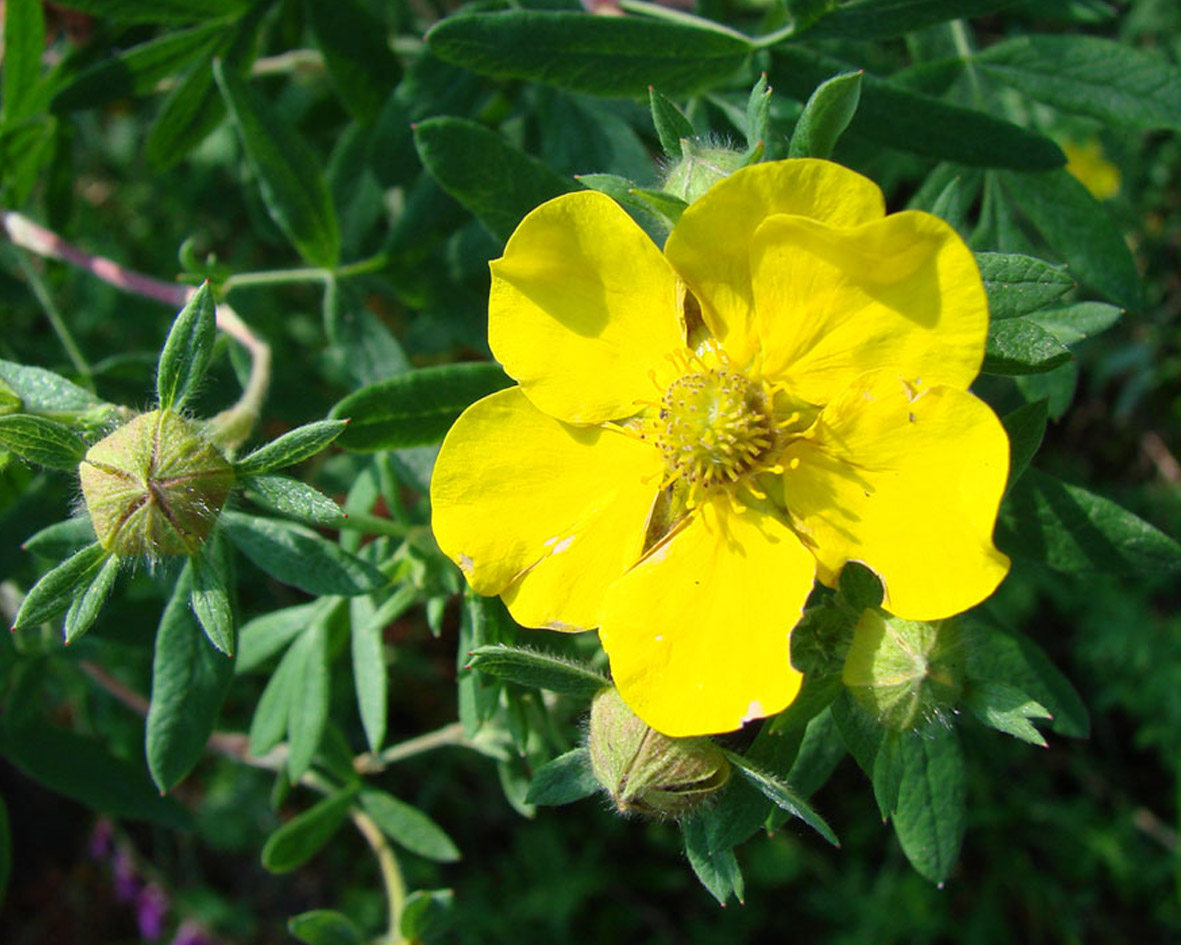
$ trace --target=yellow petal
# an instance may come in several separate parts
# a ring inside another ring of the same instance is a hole
[[[654,368],[665,385],[672,379],[667,356],[685,349],[676,275],[651,240],[614,201],[599,192],[564,195],[542,205],[525,217],[509,240],[503,258],[493,261],[489,314],[489,340],[494,355],[541,411],[570,422],[597,422],[629,416],[637,412],[636,400],[660,397],[649,375]]]
[[[794,699],[802,676],[791,666],[789,640],[812,586],[815,562],[791,530],[780,522],[751,508],[736,514],[724,497],[704,503],[687,523],[612,586],[608,593],[601,633],[617,687],[625,701],[648,725],[672,737],[731,731],[749,720],[778,712]]]
[[[854,228],[840,229],[799,217],[778,216],[765,221],[753,239],[752,259],[755,301],[763,347],[762,373],[767,378],[786,381],[791,395],[816,406],[829,402],[865,372],[884,368],[927,387],[947,385],[966,389],[976,375],[983,359],[988,323],[987,299],[973,254],[950,226],[932,215],[911,210]]]
[[[662,463],[658,450],[609,429],[566,425],[538,411],[516,387],[489,396],[466,409],[447,436],[437,460],[431,482],[432,528],[442,550],[461,567],[474,590],[484,595],[503,594],[515,618],[526,626],[585,629],[600,625],[603,593],[640,555],[646,521],[657,491]]]
[[[864,378],[825,408],[809,435],[789,447],[783,458],[786,503],[796,528],[818,559],[820,580],[831,585],[847,559],[861,561],[883,578],[886,610],[904,619],[929,620],[952,616],[980,602],[994,590],[1008,571],[1009,560],[994,547],[991,537],[1008,472],[1008,442],[1002,426],[989,407],[969,392],[943,386],[916,394],[896,376],[881,372]]]
[[[880,218],[885,213],[882,193],[872,181],[834,163],[810,158],[757,164],[741,170],[718,183],[686,210],[667,241],[665,254],[700,302],[705,322],[740,368],[745,366],[759,348],[753,324],[753,298],[751,290],[750,247],[755,232],[767,217],[778,214],[792,214],[816,219],[838,227],[852,226]]]

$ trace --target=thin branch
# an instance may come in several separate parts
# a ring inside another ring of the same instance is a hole
[[[383,885],[388,903],[388,932],[382,945],[402,945],[405,941],[400,931],[401,917],[406,899],[406,886],[394,851],[377,825],[369,815],[355,806],[350,811],[350,816],[358,830],[364,837],[377,858],[381,872]]]
[[[379,772],[396,763],[419,754],[441,747],[452,746],[471,746],[464,733],[464,725],[460,722],[454,722],[433,731],[392,746],[377,754],[363,754],[354,759],[354,766],[359,773],[368,774]]]

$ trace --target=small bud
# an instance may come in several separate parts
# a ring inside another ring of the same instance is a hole
[[[742,153],[725,147],[706,147],[687,139],[683,142],[684,156],[671,167],[666,177],[663,189],[691,204],[714,185],[743,166],[746,159]]]
[[[695,809],[726,784],[731,768],[720,748],[705,737],[671,738],[651,729],[625,703],[614,688],[600,690],[592,702],[589,742],[592,769],[597,780],[608,792],[620,813],[638,813],[656,817],[679,817]]]
[[[925,721],[939,717],[957,705],[963,693],[964,665],[960,628],[954,620],[946,620],[933,623],[903,620],[875,610],[866,610],[856,625],[842,673],[843,682],[857,700],[874,714],[883,726],[898,731],[908,731]]]
[[[82,491],[97,538],[105,549],[123,556],[192,554],[198,550],[210,533],[234,483],[234,472],[222,454],[205,440],[192,423],[167,408],[139,416],[91,447],[79,467]]]

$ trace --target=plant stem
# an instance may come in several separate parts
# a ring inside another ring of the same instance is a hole
[[[378,253],[373,256],[333,269],[317,267],[306,267],[281,270],[270,270],[233,274],[226,278],[222,284],[223,290],[227,293],[242,288],[281,284],[292,284],[308,282],[328,282],[334,279],[346,278],[378,271],[386,265],[388,258],[385,253]]]
[[[378,826],[367,813],[354,807],[349,813],[354,824],[367,841],[378,861],[388,905],[388,931],[381,945],[402,945],[406,941],[401,934],[400,927],[401,918],[406,899],[406,886],[395,853]]]
[[[367,513],[349,512],[348,517],[334,524],[333,527],[343,530],[359,531],[366,534],[381,535],[396,538],[405,538],[409,532],[408,528],[392,520]]]
[[[464,725],[459,722],[454,722],[433,731],[402,742],[385,749],[376,755],[366,754],[358,756],[354,762],[354,767],[361,773],[376,773],[391,765],[417,755],[440,747],[451,746],[467,746],[468,741],[464,733]]]
[[[19,265],[53,329],[77,372],[89,381],[92,374],[92,369],[77,345],[45,286],[40,274],[30,263],[26,253],[18,252],[17,257]]]

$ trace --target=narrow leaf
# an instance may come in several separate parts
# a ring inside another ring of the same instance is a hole
[[[984,16],[1011,5],[1014,0],[872,0],[868,2],[846,3],[819,21],[805,34],[808,40],[824,38],[845,38],[860,41],[892,38],[936,24],[956,19]]]
[[[252,90],[241,76],[221,62],[213,62],[213,73],[224,97],[259,185],[263,200],[271,217],[308,263],[330,269],[339,260],[340,231],[327,184],[315,153],[306,142],[269,103]]]
[[[1013,318],[990,323],[984,360],[981,370],[986,373],[1004,375],[1019,375],[1044,373],[1071,359],[1071,352],[1049,332],[1037,324],[1026,319]]]
[[[21,120],[35,114],[41,104],[36,89],[41,80],[42,56],[45,45],[45,24],[42,4],[37,0],[5,0],[3,25],[2,98],[0,113],[4,125],[11,127]]]
[[[805,822],[834,846],[840,847],[838,839],[827,823],[813,810],[809,804],[782,781],[748,763],[743,757],[733,752],[723,750],[726,757],[744,778],[777,806]]]
[[[196,291],[174,321],[161,353],[157,371],[157,391],[160,408],[182,410],[186,401],[193,395],[205,374],[212,355],[216,334],[215,304],[208,282],[204,282]]]
[[[364,6],[352,0],[335,0],[331,5],[315,0],[306,0],[304,8],[314,39],[324,58],[325,66],[342,102],[359,121],[369,124],[375,120],[389,95],[401,78],[401,68],[389,45],[386,26]]]
[[[80,550],[48,572],[31,588],[21,604],[13,624],[13,629],[35,625],[45,622],[68,608],[75,597],[84,592],[104,564],[109,553],[96,542]]]
[[[860,98],[863,72],[853,72],[835,76],[818,86],[809,99],[791,137],[789,157],[794,158],[804,157],[825,158],[830,157],[839,137],[845,131],[856,112]]]
[[[1032,723],[1030,719],[1050,719],[1051,715],[1047,709],[1013,686],[988,681],[970,684],[965,696],[965,705],[985,725],[1040,747],[1046,747],[1047,743],[1044,737]]]
[[[1029,319],[1048,331],[1064,344],[1072,345],[1086,338],[1102,332],[1116,323],[1124,313],[1119,307],[1099,302],[1087,301],[1041,310],[1030,315]]]
[[[414,130],[415,144],[423,164],[442,189],[466,208],[500,241],[506,241],[522,218],[532,209],[549,199],[579,189],[574,181],[556,173],[546,164],[510,146],[494,131],[465,119],[442,116],[419,123]],[[441,25],[463,19],[462,15],[445,19]]]
[[[235,650],[234,625],[231,605],[225,580],[216,564],[206,552],[207,544],[200,554],[191,559],[193,569],[190,602],[201,628],[213,646],[227,656],[231,656]]]
[[[285,647],[305,628],[309,625],[323,606],[322,601],[275,610],[253,619],[242,626],[239,632],[236,672],[242,674],[255,670]]]
[[[1025,471],[1039,448],[1043,439],[1048,418],[1048,402],[1043,399],[1023,406],[1006,415],[1002,421],[1010,442],[1010,465],[1007,488],[1011,489]]]
[[[249,749],[252,756],[260,758],[281,742],[287,734],[291,704],[294,699],[303,697],[297,688],[302,676],[306,652],[297,642],[289,647],[268,682],[256,707],[249,731]]]
[[[289,918],[287,925],[288,931],[296,939],[306,945],[363,945],[365,938],[356,925],[344,914],[330,910],[314,910]]]
[[[297,480],[281,476],[262,475],[250,477],[246,482],[247,497],[262,506],[285,517],[290,517],[318,525],[339,525],[344,515],[339,506],[332,500],[314,488]]]
[[[88,516],[81,515],[48,526],[24,541],[21,545],[22,549],[48,558],[61,560],[73,554],[86,545],[93,543],[96,539],[93,526]]]
[[[66,644],[71,643],[87,631],[93,624],[111,592],[118,573],[120,562],[118,556],[110,555],[105,560],[86,588],[73,599],[67,612],[64,624],[64,637]]]
[[[899,85],[865,73],[862,78],[859,106],[849,125],[849,132],[886,146],[962,164],[1040,170],[1063,166],[1066,159],[1060,149],[1049,139],[992,116],[905,89]],[[771,82],[776,89],[804,102],[818,85],[836,74],[847,72],[855,66],[799,46],[779,47],[773,51]]]
[[[1072,274],[1126,309],[1137,309],[1141,302],[1141,286],[1138,270],[1122,234],[1105,209],[1078,180],[1063,170],[1040,174],[1001,173],[1001,180],[1014,205],[1028,218],[1046,241],[1069,264]]]
[[[665,155],[672,160],[678,160],[682,155],[681,140],[685,138],[691,138],[694,134],[692,125],[678,107],[669,99],[654,88],[649,88],[649,104],[653,123]]]
[[[1095,36],[1071,35],[1024,35],[1005,40],[974,56],[974,63],[987,75],[1036,99],[1066,111],[1088,115],[1110,125],[1145,130],[1162,128],[1181,129],[1181,69],[1159,57],[1119,42]]]
[[[610,685],[610,681],[604,676],[579,663],[532,649],[496,645],[478,647],[470,653],[468,667],[533,688],[539,688],[571,695],[589,696]]]
[[[288,726],[289,752],[286,771],[294,784],[308,769],[320,745],[327,721],[330,695],[329,687],[328,620],[330,610],[316,620],[293,645],[291,651],[299,656],[294,665],[292,684],[293,695],[289,705]]]
[[[11,414],[6,416],[0,416],[0,446],[30,462],[56,469],[75,471],[86,453],[86,443],[67,426],[45,417],[28,414]]]
[[[748,149],[748,155],[753,153],[759,145],[766,142],[769,134],[770,108],[772,94],[767,82],[766,73],[760,75],[752,90],[747,105],[745,120],[745,132]]]
[[[383,791],[375,789],[364,789],[360,796],[361,805],[389,838],[411,852],[437,862],[454,862],[460,859],[460,852],[448,835],[430,818],[423,812]]]
[[[254,476],[297,464],[323,450],[346,430],[347,422],[339,420],[323,420],[297,427],[254,451],[235,463],[235,471],[240,476]]]
[[[949,875],[959,854],[965,827],[965,777],[961,747],[954,729],[935,723],[920,732],[910,733],[899,740],[901,775],[893,824],[904,853],[918,872],[937,885],[942,885]]]
[[[195,620],[189,604],[192,582],[192,566],[187,566],[177,583],[161,618],[155,641],[151,696],[146,725],[146,755],[152,778],[161,792],[167,792],[183,780],[204,753],[206,744],[214,729],[218,713],[234,674],[234,662],[211,646]]]
[[[734,34],[684,24],[633,17],[589,17],[582,13],[527,10],[515,10],[488,14],[458,14],[442,20],[427,33],[426,40],[431,51],[440,58],[486,76],[527,79],[553,84],[574,91],[606,96],[643,96],[652,85],[669,95],[685,95],[703,91],[736,72],[754,47]]]
[[[384,622],[373,621],[374,607],[369,597],[355,597],[350,600],[350,639],[353,674],[358,707],[369,748],[374,752],[379,752],[385,737],[388,709],[388,676],[383,641]],[[394,596],[398,597],[407,591],[415,595],[415,590],[407,586],[399,589]]]
[[[358,788],[354,785],[341,790],[291,819],[270,836],[263,847],[261,858],[263,867],[274,874],[291,872],[315,855],[332,837],[347,817]]]
[[[372,566],[328,541],[309,529],[292,523],[246,515],[235,512],[223,512],[221,519],[231,540],[257,567],[281,581],[315,596],[328,595],[350,596],[374,591],[388,583],[384,575]]]
[[[56,374],[41,368],[0,360],[0,380],[18,397],[25,412],[46,415],[74,414],[88,411],[103,404],[94,394]]]
[[[706,814],[688,820],[681,826],[686,854],[695,873],[702,884],[721,905],[725,906],[732,894],[741,904],[744,899],[744,884],[742,874],[731,847],[713,847],[710,842],[710,833]]]
[[[361,389],[348,396],[333,407],[330,413],[334,418],[349,418],[351,422],[338,441],[343,448],[360,451],[377,451],[432,444],[440,441],[463,410],[477,400],[512,384],[499,366],[487,363],[468,362],[416,370]]]
[[[232,16],[243,12],[250,4],[251,0],[68,0],[60,5],[87,13],[113,23],[130,24],[164,24],[201,22],[213,17]]]
[[[990,253],[977,253],[976,258],[988,297],[991,320],[1015,318],[1035,311],[1057,300],[1074,286],[1075,282],[1065,270],[1036,258],[1014,254]]]
[[[528,803],[540,806],[553,806],[569,804],[597,793],[601,788],[591,768],[589,750],[585,748],[576,748],[546,763],[535,771],[526,799]]]
[[[998,523],[997,540],[1002,549],[1014,557],[1043,562],[1054,569],[1072,573],[1101,573],[1132,577],[1152,573],[1175,573],[1181,570],[1181,545],[1148,523],[1109,500],[1035,470],[1029,470],[1011,491]]]
[[[216,53],[224,50],[219,46],[216,50],[204,53],[180,79],[166,97],[149,128],[144,144],[144,154],[150,164],[157,170],[167,170],[176,165],[220,124],[226,113],[224,101],[219,94],[212,75],[212,64]]]

